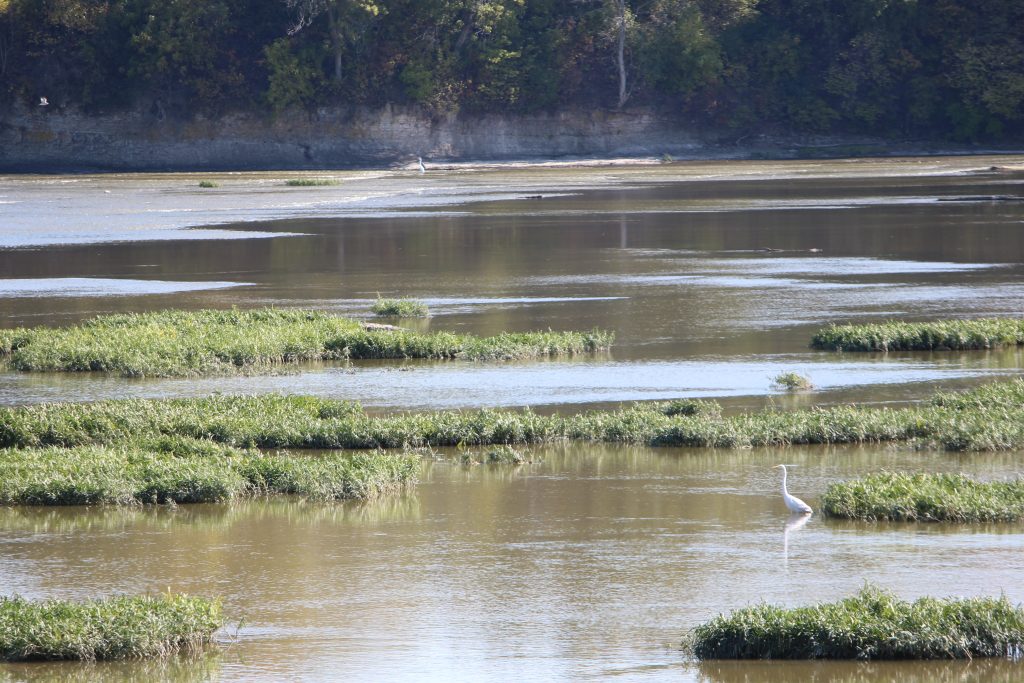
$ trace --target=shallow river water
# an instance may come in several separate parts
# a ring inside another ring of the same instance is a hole
[[[275,391],[310,393],[360,401],[372,411],[528,405],[547,412],[687,396],[718,398],[731,410],[849,402],[898,403],[1022,372],[1021,352],[860,355],[810,351],[809,335],[828,322],[1020,315],[1024,283],[1024,172],[992,172],[990,166],[1024,168],[1018,156],[818,162],[733,162],[573,167],[475,168],[329,173],[340,186],[285,188],[286,173],[0,177],[0,326],[67,324],[99,313],[175,307],[305,306],[364,316],[377,295],[424,298],[434,314],[413,327],[490,334],[505,330],[606,328],[617,332],[616,346],[606,355],[561,361],[499,364],[388,362],[315,365],[275,376],[178,380],[0,372],[0,403]],[[770,464],[792,462],[791,490],[815,506],[827,483],[884,469],[964,471],[987,479],[1017,475],[1021,453],[962,456],[889,447],[723,451],[559,445],[535,450],[536,463],[519,467],[461,466],[452,452],[427,460],[414,494],[369,504],[324,505],[286,499],[174,509],[0,509],[0,594],[70,597],[170,590],[222,595],[233,622],[220,652],[195,660],[113,665],[5,665],[0,675],[14,680],[487,680],[664,679],[688,681],[1014,681],[1024,677],[1019,663],[693,663],[678,648],[687,629],[716,614],[763,600],[790,605],[837,599],[870,582],[906,596],[1000,594],[1024,602],[1024,525],[924,526],[843,523],[814,516],[803,526],[787,518]],[[773,376],[791,369],[811,377],[816,390],[789,396],[772,386]],[[200,179],[217,180],[219,189],[198,190]]]

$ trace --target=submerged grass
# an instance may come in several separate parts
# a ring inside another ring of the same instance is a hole
[[[0,330],[0,356],[6,356],[13,368],[24,371],[97,371],[129,376],[187,376],[243,371],[266,371],[284,364],[315,360],[411,358],[500,360],[589,353],[610,348],[614,335],[606,332],[530,332],[485,338],[441,332],[426,334],[394,329],[366,329],[360,322],[310,310],[269,309],[169,311],[99,316],[72,328],[23,328]]]
[[[368,499],[405,489],[414,482],[420,465],[417,457],[404,454],[373,453],[349,455],[337,453],[314,457],[263,454],[180,437],[161,437],[144,446],[91,446],[14,449],[0,450],[0,505],[123,505],[226,502],[237,498],[276,494],[291,494],[322,500],[359,498]]]
[[[405,317],[427,317],[429,314],[429,310],[426,304],[420,301],[409,299],[400,299],[380,298],[371,306],[371,310],[376,316]]]
[[[1018,380],[959,394],[940,394],[925,404],[897,409],[845,406],[784,412],[769,410],[724,417],[717,402],[685,401],[639,404],[613,411],[594,411],[571,415],[539,415],[529,410],[513,411],[483,410],[369,416],[357,404],[307,396],[218,396],[184,399],[127,399],[84,404],[62,403],[0,408],[0,447],[76,446],[94,444],[118,444],[129,438],[175,436],[212,441],[238,447],[279,448],[358,449],[536,443],[563,439],[668,446],[735,448],[784,445],[896,442],[961,451],[1024,449],[1024,381]]]
[[[58,600],[33,601],[17,597],[0,599],[0,661],[85,660],[86,661],[162,657],[184,652],[193,654],[212,642],[213,633],[224,624],[219,601],[182,595],[119,597],[81,602]]]
[[[940,659],[967,659],[979,657],[1020,657],[1024,644],[1024,609],[1013,606],[1006,598],[940,599],[927,597],[909,603],[877,588],[866,587],[855,596],[833,603],[790,609],[764,604],[739,610],[727,616],[722,615],[694,629],[688,644],[695,656],[701,659],[848,659],[871,660]]]
[[[300,178],[296,179],[289,179],[285,181],[285,186],[298,187],[327,186],[337,186],[341,184],[339,180],[331,178]]]
[[[824,495],[823,506],[826,515],[851,519],[905,521],[997,522],[1012,522],[1024,520],[1024,480],[993,482],[981,482],[961,474],[922,474],[880,473],[852,481],[831,484]]]
[[[486,464],[509,465],[520,465],[535,462],[530,454],[507,445],[503,445],[483,451],[463,453],[460,458],[461,463],[465,465],[481,465]]]
[[[833,325],[820,331],[813,336],[811,343],[812,348],[837,351],[959,350],[991,349],[1024,344],[1024,319],[994,319],[952,320],[918,323],[894,321],[877,324],[853,325]]]

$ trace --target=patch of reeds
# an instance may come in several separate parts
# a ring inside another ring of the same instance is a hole
[[[297,178],[295,179],[289,179],[285,181],[285,186],[296,187],[336,186],[342,184],[339,180],[331,178]]]
[[[371,310],[375,315],[383,317],[402,317],[406,318],[415,317],[427,317],[429,314],[429,310],[426,304],[420,301],[408,299],[378,298],[376,302],[372,305]]]
[[[962,474],[926,474],[880,473],[851,481],[834,483],[829,486],[823,498],[823,511],[829,516],[861,520],[975,522],[1014,522],[1024,520],[1024,480],[981,482]]]
[[[874,324],[854,325],[832,325],[813,335],[811,346],[816,349],[838,351],[970,350],[989,349],[1024,344],[1024,319],[993,319],[951,320],[917,323],[894,321]]]
[[[219,601],[183,595],[162,595],[158,596],[117,597],[81,602],[58,600],[35,601],[17,597],[0,599],[0,661],[77,660],[88,661],[163,657],[180,653],[195,653],[211,643],[214,632],[224,624]]]
[[[773,380],[773,384],[783,389],[791,391],[806,390],[812,389],[813,385],[809,378],[796,372],[792,372],[779,373]]]
[[[269,309],[174,311],[99,316],[74,327],[0,329],[0,356],[5,356],[13,368],[24,371],[106,372],[126,376],[188,376],[242,371],[257,372],[303,361],[408,358],[455,359],[487,361],[589,353],[609,348],[615,335],[602,331],[509,333],[486,338],[442,332],[426,334],[400,329],[367,329],[358,322],[318,311]]]
[[[371,417],[353,403],[305,396],[260,395],[175,399],[127,399],[78,404],[59,403],[0,408],[0,447],[70,446],[120,443],[127,439],[181,436],[248,448],[358,449],[529,444],[559,440],[615,442],[662,446],[737,448],[786,445],[905,442],[915,446],[961,451],[992,451],[1024,448],[1024,381],[1016,380],[958,394],[940,394],[927,403],[898,409],[845,406],[787,411],[767,410],[725,417],[717,403],[705,401],[636,404],[619,410],[586,412],[574,415],[540,415],[528,410],[510,411],[488,410],[401,414]]]
[[[415,481],[420,462],[414,455],[382,453],[334,454],[298,457],[285,454],[264,454],[181,437],[160,437],[147,445],[28,448],[0,450],[0,505],[128,505],[226,502],[237,498],[286,493],[319,500],[368,499],[403,490]]]
[[[475,452],[462,453],[460,457],[462,464],[469,465],[497,464],[502,465],[520,465],[534,462],[531,456],[525,452],[508,445],[502,445],[497,447]]]
[[[721,615],[693,630],[686,644],[698,659],[857,659],[862,660],[967,659],[983,657],[1019,657],[1024,647],[1024,609],[1013,605],[1004,597],[961,599],[922,598],[912,602],[903,601],[892,594],[869,586],[853,596],[836,602],[790,609],[764,604],[738,610],[728,615]]]
[[[714,401],[695,399],[674,399],[669,401],[655,404],[651,406],[666,416],[685,416],[720,417],[722,410],[721,405]]]
[[[198,187],[206,189],[216,188],[220,186],[218,182],[207,180],[202,180],[198,182]]]

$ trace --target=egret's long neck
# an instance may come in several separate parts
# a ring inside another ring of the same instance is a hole
[[[784,496],[788,495],[787,484],[787,472],[785,468],[782,468],[782,480],[781,489]]]

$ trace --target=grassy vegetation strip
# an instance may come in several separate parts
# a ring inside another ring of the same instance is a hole
[[[330,454],[314,457],[260,454],[195,440],[166,437],[148,446],[84,446],[0,450],[0,505],[135,505],[142,504],[223,502],[242,497],[275,494],[293,494],[321,500],[358,498],[367,499],[402,490],[414,482],[419,466],[416,456],[384,453],[354,454]]]
[[[915,323],[894,321],[876,324],[854,325],[833,325],[820,331],[813,336],[811,343],[812,348],[837,351],[957,350],[990,349],[1024,344],[1024,319],[979,319],[975,320],[955,320]]]
[[[991,451],[1024,448],[1024,381],[1016,380],[960,394],[940,394],[925,404],[897,409],[845,406],[784,412],[770,410],[724,417],[717,402],[685,401],[641,404],[613,411],[594,411],[569,416],[539,415],[530,411],[484,410],[368,416],[357,404],[305,396],[218,396],[194,399],[131,399],[82,404],[46,404],[0,408],[0,447],[69,446],[122,443],[125,439],[152,438],[167,435],[206,440],[238,447],[356,449],[535,443],[562,439],[669,446],[732,448],[810,444],[904,442],[959,451]]]
[[[315,311],[267,309],[233,310],[170,311],[100,316],[74,327],[0,329],[0,356],[6,356],[15,369],[26,371],[98,371],[130,376],[181,376],[267,370],[282,364],[315,360],[405,358],[503,360],[589,353],[610,348],[614,335],[598,330],[587,332],[536,332],[500,335],[487,338],[441,332],[426,334],[396,329],[366,329],[359,322]]]
[[[161,657],[184,652],[196,652],[211,642],[213,633],[224,624],[219,601],[181,595],[120,597],[82,602],[57,600],[33,601],[20,598],[0,598],[0,659],[7,661],[55,660],[105,660]]]
[[[77,446],[95,444],[115,444],[131,439],[167,436],[207,440],[239,447],[282,448],[357,449],[531,443],[567,438],[607,441],[643,442],[678,419],[700,420],[704,414],[694,406],[706,406],[710,414],[717,415],[717,403],[692,402],[693,413],[679,412],[681,402],[633,407],[622,411],[588,413],[577,417],[544,416],[528,411],[481,411],[402,414],[382,417],[367,416],[357,404],[317,397],[271,395],[251,396],[216,396],[194,399],[133,399],[86,403],[62,403],[0,408],[0,447]]]
[[[856,595],[837,602],[792,609],[763,604],[720,616],[694,629],[689,646],[699,659],[858,659],[862,660],[949,659],[1019,656],[1024,643],[1024,609],[1014,606],[1005,598],[944,599],[924,598],[909,603],[876,588],[867,587]]]
[[[378,316],[405,317],[427,317],[430,313],[427,305],[420,301],[408,299],[397,299],[383,298],[378,300],[371,306],[371,311]]]
[[[823,510],[830,516],[852,519],[906,521],[996,522],[1024,521],[1024,480],[989,482],[980,482],[962,474],[922,474],[880,473],[852,481],[831,484],[824,495]]]

